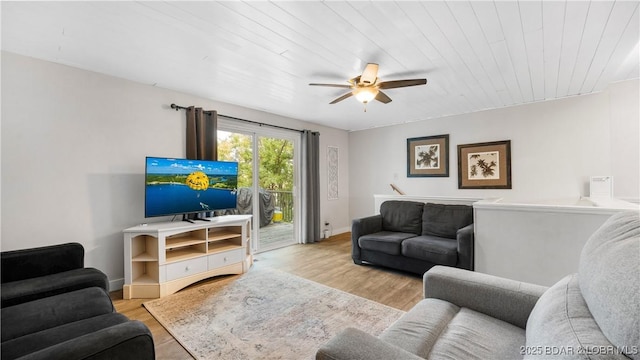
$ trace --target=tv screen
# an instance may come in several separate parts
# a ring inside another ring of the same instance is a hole
[[[238,163],[234,162],[199,160],[153,157],[147,157],[145,175],[145,217],[149,217],[206,212],[215,210],[236,208],[237,195]]]

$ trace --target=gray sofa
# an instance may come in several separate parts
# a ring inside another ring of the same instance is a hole
[[[0,316],[2,322],[0,351],[2,360],[9,359],[85,360],[128,359],[142,360],[155,358],[154,342],[149,330],[141,321],[131,321],[125,316],[116,312],[107,290],[108,284],[106,275],[97,269],[84,267],[84,247],[77,242],[57,245],[11,251],[1,252],[1,284],[0,291],[2,300]]]
[[[423,275],[428,270],[435,265],[445,265],[474,270],[474,244],[473,207],[465,205],[451,205],[392,200],[383,202],[380,207],[380,214],[352,220],[352,258],[355,264],[369,263]]]
[[[424,299],[377,337],[355,328],[345,329],[318,350],[316,360],[359,359],[536,359],[540,358],[567,359],[640,359],[640,215],[637,211],[615,214],[592,235],[582,250],[578,272],[565,277],[549,288],[449,267],[436,266],[424,275]]]

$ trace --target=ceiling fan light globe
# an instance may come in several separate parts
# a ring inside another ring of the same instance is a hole
[[[359,88],[355,89],[353,93],[357,100],[363,103],[367,103],[374,99],[377,95],[379,91],[377,88],[369,88],[365,87],[363,88]]]

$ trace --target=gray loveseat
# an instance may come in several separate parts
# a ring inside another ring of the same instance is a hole
[[[582,250],[578,272],[567,276],[549,288],[454,268],[437,266],[424,275],[424,299],[377,337],[357,329],[347,328],[318,350],[316,360],[359,359],[536,359],[540,358],[567,359],[640,359],[640,214],[636,212],[615,214],[592,235]]]
[[[92,360],[121,359],[150,360],[155,358],[154,342],[149,330],[141,321],[132,321],[123,315],[116,312],[108,293],[108,284],[106,275],[97,269],[84,267],[84,247],[77,242],[57,245],[3,252],[1,256],[1,341],[0,349],[1,359]]]
[[[355,264],[369,263],[415,273],[421,275],[435,265],[445,265],[474,270],[474,252],[473,207],[465,205],[451,205],[392,200],[383,202],[380,207],[380,214],[352,220],[352,258]]]

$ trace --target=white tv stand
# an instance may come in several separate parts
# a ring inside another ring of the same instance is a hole
[[[124,229],[124,248],[125,282],[123,289],[123,298],[156,298],[171,294],[191,284],[213,276],[228,274],[240,274],[246,272],[253,263],[251,248],[251,215],[227,215],[208,219],[211,221],[150,223]]]

